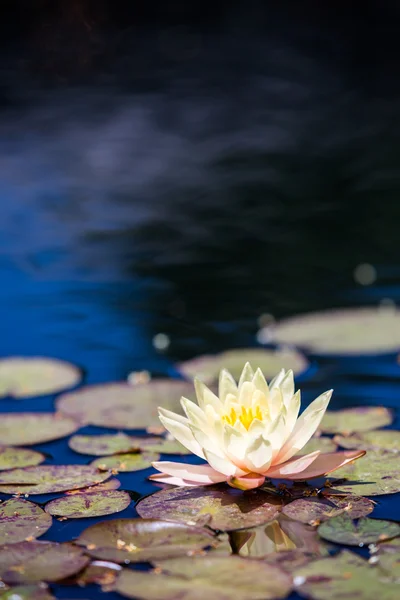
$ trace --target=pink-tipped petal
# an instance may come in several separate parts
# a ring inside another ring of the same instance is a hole
[[[292,480],[305,480],[324,476],[347,464],[352,462],[365,455],[365,451],[361,450],[359,451],[345,451],[333,453],[320,454],[311,464],[302,471],[282,476],[280,477]]]
[[[226,480],[226,476],[216,471],[211,467],[208,464],[196,465],[181,463],[177,463],[165,461],[151,463],[153,467],[162,473],[163,476],[166,475],[200,485],[218,483]]]
[[[254,489],[260,487],[265,482],[265,477],[257,474],[250,474],[240,477],[232,477],[227,480],[227,482],[230,486],[241,490],[245,490]]]
[[[154,475],[149,476],[148,479],[155,482],[178,486],[183,487],[196,487],[208,485],[211,485],[215,482],[205,483],[191,482],[177,477],[173,477],[169,475],[159,473]]]
[[[301,473],[316,461],[321,451],[315,451],[315,452],[299,457],[293,458],[281,464],[270,468],[264,475],[270,478],[294,479],[297,474]]]

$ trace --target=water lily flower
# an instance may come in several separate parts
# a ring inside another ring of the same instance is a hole
[[[155,481],[182,486],[198,486],[209,485],[225,481],[231,486],[244,490],[260,487],[266,478],[292,480],[305,480],[323,476],[363,456],[365,451],[346,451],[322,454],[318,451],[303,455],[298,454],[318,428],[332,395],[332,390],[327,391],[314,400],[299,417],[300,405],[300,390],[295,393],[293,372],[282,370],[268,385],[260,369],[254,371],[247,362],[237,385],[229,371],[222,370],[219,380],[219,397],[199,380],[194,380],[198,405],[185,398],[180,399],[186,418],[159,407],[159,416],[163,425],[176,439],[197,456],[206,460],[208,464],[197,465],[169,462],[154,462],[153,466],[160,472],[149,478]]]

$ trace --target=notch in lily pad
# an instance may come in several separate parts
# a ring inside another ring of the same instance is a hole
[[[377,519],[367,518],[361,518],[356,525],[349,515],[343,514],[330,519],[318,527],[318,534],[326,540],[336,543],[362,547],[362,546],[384,541],[396,537],[400,535],[400,525],[395,522]]]

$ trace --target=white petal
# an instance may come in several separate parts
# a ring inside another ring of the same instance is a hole
[[[168,410],[158,406],[158,410],[159,414],[173,420],[175,420],[184,424],[188,425],[188,420],[186,417]]]
[[[219,397],[220,401],[224,404],[227,398],[228,394],[232,394],[237,399],[238,391],[237,385],[231,374],[225,368],[220,372],[219,381]]]
[[[287,440],[281,450],[277,458],[276,465],[288,460],[304,447],[317,429],[323,417],[330,400],[332,393],[331,389],[320,396],[310,404],[297,421],[292,433]]]
[[[202,382],[196,378],[194,380],[194,384],[198,402],[199,405],[202,410],[205,411],[205,407],[209,404],[211,404],[216,412],[220,415],[223,411],[223,405],[217,396]]]
[[[253,394],[255,393],[256,389],[254,385],[250,382],[246,381],[242,385],[239,390],[239,404],[246,407],[251,407],[252,403]]]
[[[223,474],[227,476],[239,476],[245,474],[242,470],[237,468],[230,460],[222,458],[209,451],[205,450],[204,452],[206,459],[211,467],[216,471]]]
[[[244,367],[242,373],[240,377],[238,387],[240,392],[240,390],[241,386],[246,382],[251,382],[254,376],[254,373],[252,368],[249,362],[247,362]]]
[[[190,424],[191,431],[195,439],[199,444],[203,451],[207,450],[223,458],[225,457],[225,453],[223,447],[221,447],[216,437],[207,432],[200,428]]]
[[[272,457],[272,448],[270,443],[261,435],[251,442],[247,448],[245,459],[246,465],[250,471],[261,474],[265,471],[267,471],[271,463]]]
[[[233,427],[232,428],[229,424],[225,424],[224,429],[224,446],[225,452],[237,466],[242,466],[245,455],[247,446],[247,440],[245,435]]]
[[[220,473],[215,472],[209,465],[205,464],[199,465],[195,465],[183,463],[176,463],[168,461],[159,461],[151,463],[153,467],[162,473],[170,476],[180,478],[189,482],[196,482],[199,484],[207,484],[219,482],[224,479],[220,477]],[[151,479],[155,480],[155,477],[151,475]]]
[[[293,371],[289,369],[286,373],[279,386],[281,390],[283,399],[285,405],[294,395],[294,384]]]
[[[208,421],[206,416],[202,409],[196,404],[188,399],[182,396],[181,401],[182,407],[186,414],[191,424],[195,425],[198,427],[208,429]]]
[[[284,369],[281,369],[279,373],[273,378],[269,384],[269,388],[270,390],[276,387],[279,387],[281,382],[285,376],[285,372],[286,373]]]
[[[300,409],[301,403],[301,394],[299,389],[295,395],[290,398],[286,403],[286,429],[285,436],[283,442],[285,442],[291,434],[296,424],[298,417]]]
[[[203,451],[201,447],[195,439],[191,431],[188,426],[179,421],[174,420],[164,416],[161,413],[159,416],[160,420],[164,426],[174,437],[178,441],[194,454],[202,458],[205,458]]]
[[[268,421],[262,421],[258,419],[254,419],[250,425],[250,426],[248,430],[250,437],[255,438],[259,436],[260,435],[267,434],[270,428],[270,422]]]
[[[257,368],[257,369],[252,380],[252,382],[255,386],[258,391],[262,392],[267,398],[269,395],[269,388],[264,376],[260,368]]]
[[[271,445],[272,451],[272,461],[275,459],[283,445],[285,440],[286,425],[286,421],[285,414],[282,412],[275,420],[272,425],[265,437],[267,438]]]
[[[275,420],[275,418],[280,415],[284,406],[282,393],[279,387],[275,387],[270,389],[270,395],[268,401],[268,405],[270,417],[271,421]]]

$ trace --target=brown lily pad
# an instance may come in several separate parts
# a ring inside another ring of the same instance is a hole
[[[257,526],[273,520],[281,509],[282,503],[281,499],[261,490],[252,490],[245,493],[235,489],[222,486],[206,486],[191,488],[177,488],[162,490],[143,499],[137,504],[136,508],[139,515],[145,518],[162,518],[178,522],[196,525],[205,525],[217,530],[228,531]]]
[[[360,546],[372,544],[377,542],[396,537],[400,535],[400,525],[395,522],[377,519],[365,518],[361,518],[356,525],[348,515],[339,515],[321,524],[318,528],[318,534],[323,538],[332,542],[349,545]]]
[[[61,544],[50,542],[31,541],[0,546],[0,576],[2,580],[9,584],[29,583],[43,581],[52,582],[61,580],[78,572],[88,564],[89,558],[85,556],[82,549],[69,543]]]
[[[46,457],[41,453],[30,449],[11,447],[0,447],[0,471],[8,470],[16,468],[38,465],[44,461]]]
[[[398,455],[392,452],[376,451],[368,451],[366,455],[354,462],[341,468],[334,472],[334,478],[330,482],[331,487],[330,492],[355,495],[371,496],[395,493],[400,491],[400,468]]]
[[[116,490],[105,490],[94,492],[68,495],[51,501],[46,505],[45,510],[49,515],[66,517],[72,519],[103,516],[120,512],[126,509],[131,502],[131,497],[127,492]]]
[[[249,361],[255,371],[259,367],[266,378],[272,378],[283,368],[286,370],[291,369],[296,375],[305,371],[308,367],[308,362],[304,355],[297,351],[292,349],[280,349],[248,348],[231,350],[215,355],[205,355],[198,357],[177,365],[178,370],[185,376],[192,379],[196,377],[209,385],[217,383],[221,369],[226,369],[231,373],[235,380],[239,380],[244,365]]]
[[[3,591],[3,593],[0,589],[0,596],[1,600],[55,600],[55,598],[50,592],[48,586],[42,582],[35,585],[28,585],[14,586]]]
[[[76,431],[80,426],[77,422],[68,417],[52,413],[6,413],[1,415],[0,426],[0,444],[4,446],[32,445],[54,440],[65,437]]]
[[[7,471],[0,474],[0,492],[8,494],[42,494],[59,492],[84,487],[95,484],[100,483],[110,477],[110,472],[100,472],[96,467],[85,465],[41,465],[36,467],[29,467],[22,469],[15,469],[11,471]]]
[[[82,377],[81,371],[75,366],[69,363],[55,359],[39,357],[10,357],[0,360],[0,397],[11,396],[18,399],[48,394],[53,394],[74,386],[78,384]]]
[[[150,468],[153,462],[160,460],[160,455],[155,453],[132,453],[130,454],[121,454],[102,457],[95,460],[90,464],[94,467],[96,467],[101,471],[111,470],[114,472],[132,472]]]
[[[0,503],[0,545],[17,543],[29,539],[38,538],[48,530],[52,524],[52,518],[37,505],[29,501],[17,498],[14,498]]]
[[[139,562],[169,558],[177,556],[183,556],[210,545],[216,540],[213,534],[206,529],[165,521],[153,519],[117,519],[109,521],[104,521],[96,524],[83,531],[76,541],[77,544],[86,548],[86,552],[98,559],[109,560],[117,563],[132,562]]]
[[[197,600],[204,598],[211,598],[215,600],[227,600],[231,598],[238,600],[268,600],[286,598],[291,589],[291,581],[290,576],[277,567],[259,561],[255,561],[233,556],[210,556],[186,558],[166,561],[162,573],[132,571],[125,568],[119,575],[113,588],[125,597],[146,600]]]
[[[109,586],[113,584],[122,568],[120,565],[109,561],[99,561],[92,561],[79,576],[77,580],[77,584],[82,587],[94,583],[103,586]]]
[[[342,514],[346,514],[353,519],[364,517],[371,513],[374,508],[374,503],[368,498],[347,496],[349,497],[330,496],[329,498],[320,498],[314,497],[297,499],[291,502],[284,507],[282,512],[289,517],[300,522],[314,525]]]
[[[143,439],[135,438],[135,439],[139,445],[139,447],[142,452],[153,452],[161,454],[166,454],[187,455],[192,453],[180,443],[173,439],[169,439],[161,437],[151,437],[149,438],[141,438]]]
[[[398,597],[399,586],[398,581],[388,578],[387,573],[372,565],[352,552],[344,551],[334,556],[313,561],[294,572],[294,583],[301,596],[313,600],[352,600],[356,598],[360,600],[392,600]]]
[[[344,436],[338,435],[334,438],[338,445],[344,448],[349,449],[381,450],[388,450],[394,452],[400,452],[400,431],[386,430],[378,430],[376,431],[368,431],[366,432],[353,434],[349,436]]]
[[[320,426],[321,431],[328,433],[336,433],[349,434],[355,432],[362,432],[377,429],[391,424],[393,420],[393,416],[392,411],[382,406],[360,406],[336,411],[326,411]]]
[[[87,487],[79,488],[80,489],[69,490],[65,492],[68,495],[83,494],[102,491],[107,490],[116,490],[121,487],[121,483],[116,477],[112,477],[109,479],[101,483]]]
[[[193,384],[184,381],[169,379],[160,379],[137,385],[130,385],[126,383],[114,383],[86,386],[74,392],[61,395],[56,402],[57,408],[60,412],[78,421],[89,424],[119,429],[145,429],[152,426],[160,426],[158,415],[158,406],[177,412],[182,413],[180,402],[181,395],[191,398],[195,396]]]
[[[400,345],[400,310],[387,310],[380,308],[351,308],[311,313],[292,317],[281,321],[271,327],[266,328],[265,333],[269,335],[270,340],[278,343],[292,345],[326,355],[354,355],[387,353],[399,351]]]

